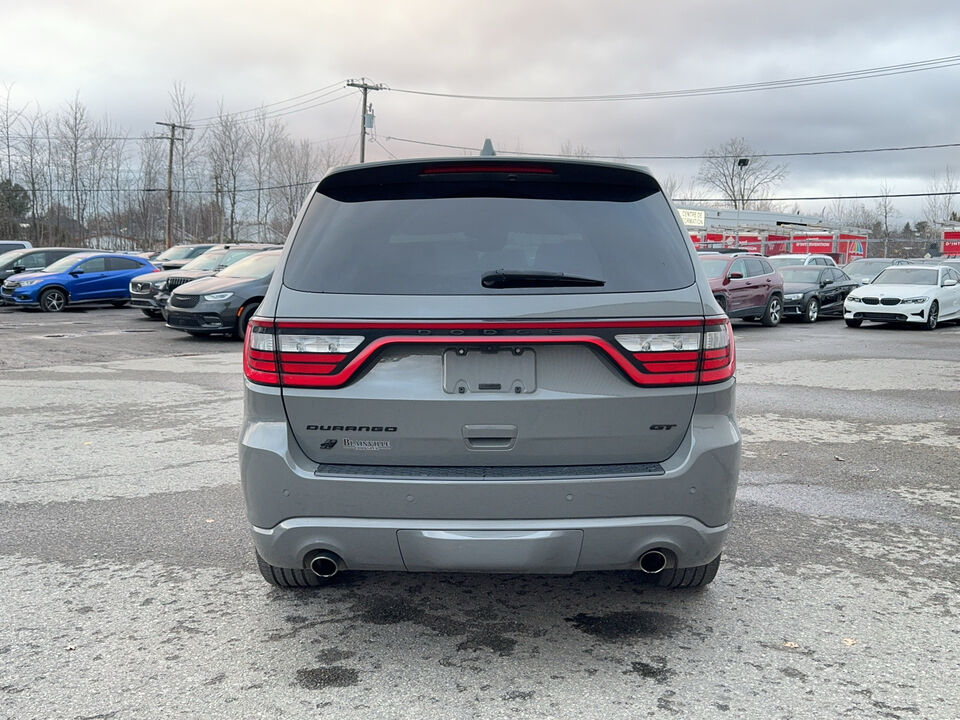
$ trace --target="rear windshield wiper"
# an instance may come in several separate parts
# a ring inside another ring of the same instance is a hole
[[[482,286],[488,288],[558,287],[567,286],[596,287],[605,285],[605,281],[597,279],[561,273],[542,271],[510,271],[501,269],[486,273],[482,277]]]

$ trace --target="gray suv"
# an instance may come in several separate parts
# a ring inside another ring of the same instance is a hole
[[[735,419],[734,338],[675,212],[654,178],[644,169],[615,164],[480,157],[368,164],[332,171],[312,190],[291,231],[272,282],[245,334],[245,408],[240,441],[241,478],[260,571],[268,582],[284,587],[316,587],[345,570],[560,573],[633,568],[661,587],[702,587],[716,576],[734,502],[740,459],[740,436]]]

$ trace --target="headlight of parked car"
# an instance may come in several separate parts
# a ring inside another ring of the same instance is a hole
[[[223,301],[228,299],[233,296],[233,292],[221,292],[219,293],[208,294],[202,296],[204,300],[209,301]]]
[[[857,296],[852,295],[848,295],[845,299],[845,302],[860,302],[861,298]]]
[[[159,289],[163,288],[166,283],[166,279],[161,279],[151,282],[152,286],[158,289]]]
[[[928,297],[915,297],[911,298],[907,298],[900,301],[905,304],[922,304],[928,302]]]
[[[784,301],[796,301],[801,299],[803,295],[802,293],[793,293],[784,295]]]
[[[32,279],[19,282],[20,287],[35,285],[44,282],[42,278],[38,279]]]

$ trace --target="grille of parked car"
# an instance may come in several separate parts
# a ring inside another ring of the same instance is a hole
[[[190,281],[195,278],[179,277],[172,277],[167,279],[166,285],[166,289],[171,290]]]
[[[879,299],[875,297],[864,297],[860,299],[864,304],[869,305],[876,305],[879,303]]]
[[[879,300],[882,305],[890,306],[897,305],[901,302],[901,298],[891,297],[886,297]]]
[[[148,282],[133,282],[132,285],[132,291],[140,293],[149,293],[151,289],[151,284]]]
[[[194,314],[184,313],[168,312],[167,319],[168,324],[172,325],[190,327],[200,327],[200,320]]]
[[[188,308],[197,306],[200,296],[174,294],[169,298],[169,305],[176,307]]]

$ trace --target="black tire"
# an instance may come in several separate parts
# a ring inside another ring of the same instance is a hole
[[[111,305],[115,308],[120,308],[124,307],[128,304],[129,300],[118,300],[114,301],[111,301]]]
[[[161,311],[154,309],[141,308],[141,312],[147,317],[153,319],[159,319],[161,316]]]
[[[928,312],[927,320],[923,326],[925,330],[932,330],[936,329],[939,317],[939,307],[937,301],[933,301]]]
[[[809,300],[804,310],[802,317],[803,322],[809,323],[813,323],[819,318],[820,305],[819,300],[814,297]]]
[[[779,295],[774,295],[769,298],[760,322],[767,327],[775,327],[780,323],[783,313],[783,305],[782,300]]]
[[[847,327],[854,328],[859,328],[862,324],[863,321],[860,319],[853,319],[845,318],[845,322]]]
[[[269,584],[283,588],[308,588],[317,587],[329,584],[330,579],[323,578],[308,570],[302,569],[280,568],[267,563],[257,552],[256,557],[258,568],[262,576]]]
[[[696,588],[705,586],[712,582],[716,577],[722,556],[718,555],[715,559],[704,565],[687,568],[675,568],[664,570],[656,575],[655,583],[658,587],[669,588]]]
[[[242,311],[239,315],[237,321],[233,334],[237,339],[244,340],[246,329],[250,319],[252,318],[259,306],[259,302],[253,302],[243,307]]]
[[[40,295],[39,300],[40,307],[43,312],[61,312],[67,304],[67,296],[65,291],[58,288],[51,288],[46,290]]]

